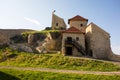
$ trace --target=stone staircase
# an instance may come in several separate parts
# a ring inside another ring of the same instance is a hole
[[[64,42],[67,44],[69,44],[74,46],[82,55],[86,55],[86,51],[85,50],[77,41],[73,40],[68,41],[68,40]]]

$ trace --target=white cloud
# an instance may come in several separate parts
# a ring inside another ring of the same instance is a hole
[[[119,54],[120,56],[120,45],[112,45],[112,49],[115,54]]]
[[[37,22],[37,20],[25,17],[24,18],[24,19],[35,24],[39,26],[41,26],[41,24],[40,24],[38,20]]]

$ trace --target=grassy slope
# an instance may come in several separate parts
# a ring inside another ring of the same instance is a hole
[[[66,74],[64,73],[65,74],[61,73],[63,74],[59,73],[43,72],[31,71],[26,71],[14,70],[4,69],[0,69],[0,80],[70,80],[68,79],[73,80],[120,80],[120,76],[116,75],[95,75],[91,74],[93,75],[89,75],[87,74],[88,75],[82,74]]]
[[[10,54],[7,54],[7,60],[0,62],[0,65],[9,66],[15,66],[30,67],[35,67],[48,68],[61,69],[65,69],[80,70],[95,71],[116,71],[120,70],[120,66],[119,68],[118,66],[111,63],[108,63],[96,60],[91,60],[79,58],[75,58],[63,56],[59,54],[33,54],[21,52],[13,51],[9,49],[5,49],[4,51],[6,51]],[[3,51],[1,51],[0,54],[3,54]]]
[[[58,30],[43,30],[41,31],[33,31],[29,32],[31,31],[27,32],[23,32],[22,35],[25,37],[29,35],[30,34],[45,34],[52,33],[56,33],[54,32],[60,33],[60,31]]]

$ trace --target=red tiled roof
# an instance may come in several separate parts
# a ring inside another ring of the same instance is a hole
[[[61,32],[64,33],[82,33],[80,34],[84,33],[84,32],[74,27],[71,27],[67,30]]]
[[[87,21],[89,20],[78,15],[75,16],[75,17],[68,19],[68,23],[69,25],[70,21]]]

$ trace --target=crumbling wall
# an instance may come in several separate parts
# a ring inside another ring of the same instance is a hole
[[[55,51],[60,51],[61,49],[61,33],[59,32],[50,32],[48,33],[44,34],[46,33],[42,34],[41,33],[33,34],[29,34],[28,39],[28,43],[32,49],[33,49],[40,53],[44,53],[49,52],[54,50]]]
[[[37,49],[35,48],[40,47],[39,50],[42,49],[47,50],[45,51],[56,50],[60,51],[61,49],[61,32],[49,32],[49,31],[45,33],[39,32],[41,33],[37,32],[33,33],[29,32],[31,33],[28,32],[26,36],[25,34],[25,36],[20,33],[22,33],[26,31],[34,31],[32,30],[18,30],[20,29],[16,30],[10,30],[6,29],[8,30],[0,30],[0,44],[3,48],[3,44],[4,45],[8,44],[6,45],[12,48],[12,49],[21,51],[30,52],[39,52],[35,50]]]
[[[10,38],[17,35],[21,35],[22,32],[28,31],[32,31],[33,30],[29,30],[25,29],[27,30],[23,29],[0,29],[0,44],[3,45],[1,44],[6,44],[10,43]]]
[[[52,26],[51,24],[52,29],[62,30],[66,29],[66,25],[63,19],[54,14],[52,14]]]
[[[112,51],[112,49],[109,55],[108,54],[109,60],[116,61],[120,61],[120,55],[114,54]]]

